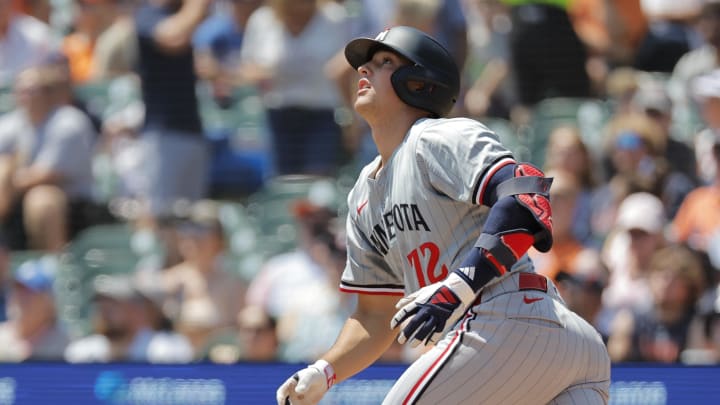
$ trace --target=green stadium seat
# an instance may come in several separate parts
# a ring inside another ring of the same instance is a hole
[[[134,103],[142,102],[140,83],[133,75],[126,75],[106,80],[102,80],[83,83],[75,86],[74,91],[75,96],[84,103],[89,112],[93,115],[104,119],[120,111]]]
[[[557,127],[563,125],[574,125],[579,127],[591,148],[600,142],[602,128],[609,117],[609,110],[602,101],[595,99],[571,98],[549,98],[540,102],[534,107],[530,124],[526,130],[528,135],[528,143],[529,161],[541,167],[544,165],[544,161],[548,139],[551,132]]]
[[[249,260],[254,261],[292,250],[297,244],[297,229],[295,219],[292,214],[292,203],[301,198],[309,198],[315,201],[327,201],[328,205],[335,208],[341,206],[335,198],[339,198],[334,179],[311,176],[282,176],[271,180],[259,191],[248,197],[246,210],[249,223],[255,231],[257,248],[253,252],[257,257],[251,256]]]
[[[13,95],[13,90],[11,85],[0,85],[0,115],[11,111],[15,106]]]
[[[143,259],[148,257],[153,251],[153,243],[144,243],[138,238],[139,234],[129,224],[118,223],[92,226],[81,232],[68,246],[64,254],[60,258],[58,306],[61,318],[73,335],[80,336],[90,331],[90,302],[93,293],[92,282],[98,275],[109,274],[130,273],[136,271],[141,264]]]

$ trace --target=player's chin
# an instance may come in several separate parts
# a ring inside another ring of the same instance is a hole
[[[357,112],[361,115],[365,112],[369,112],[371,109],[371,103],[369,98],[363,95],[358,95],[357,99],[355,100],[354,107]]]

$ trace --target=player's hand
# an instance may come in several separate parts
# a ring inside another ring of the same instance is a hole
[[[436,343],[450,327],[452,327],[463,314],[475,298],[475,294],[467,283],[453,272],[446,280],[427,286],[400,300],[396,305],[399,310],[391,321],[390,328],[394,329],[405,322],[404,327],[398,337],[398,342],[402,344],[409,342],[412,348],[422,344]]]
[[[326,360],[319,360],[312,365],[296,373],[282,384],[278,389],[276,393],[277,405],[314,405],[318,403],[335,382],[335,374],[331,365]]]

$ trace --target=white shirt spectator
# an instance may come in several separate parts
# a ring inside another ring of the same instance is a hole
[[[51,52],[57,50],[57,42],[53,36],[49,26],[35,18],[23,15],[15,15],[10,18],[8,30],[4,36],[0,36],[0,86],[10,84],[16,75],[21,71],[40,62]]]
[[[261,7],[250,17],[245,32],[241,54],[242,63],[264,66],[272,72],[272,79],[264,93],[265,107],[274,108],[300,106],[311,108],[335,108],[341,104],[336,86],[324,73],[324,66],[345,44],[350,38],[351,32],[346,26],[346,12],[340,5],[329,2],[320,7],[306,28],[296,37],[290,35],[269,6]]]
[[[166,332],[156,332],[145,329],[136,334],[135,338],[127,351],[126,360],[133,362],[166,363],[187,363],[193,360],[193,350],[189,342],[181,334]],[[96,334],[85,337],[71,343],[65,351],[65,360],[71,363],[103,363],[112,361],[111,344],[107,337],[103,335]]]
[[[248,289],[247,296],[248,304],[262,307],[273,317],[278,320],[278,328],[281,342],[280,357],[286,362],[308,361],[322,354],[331,346],[350,312],[352,303],[342,301],[350,297],[342,297],[336,282],[331,280],[326,271],[311,259],[305,252],[298,250],[273,257],[264,265],[262,270],[253,280]]]
[[[34,128],[29,124],[22,112],[17,111],[0,117],[0,154],[14,154],[20,156],[24,166],[36,165],[56,171],[63,176],[63,182],[60,186],[67,194],[70,199],[90,199],[93,182],[91,166],[95,131],[88,117],[74,106],[62,106],[53,111],[42,126]]]

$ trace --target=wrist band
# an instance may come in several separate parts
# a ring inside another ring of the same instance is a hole
[[[333,386],[336,380],[336,375],[334,369],[330,363],[324,360],[320,359],[313,364],[313,366],[323,373],[325,376],[328,390]]]

